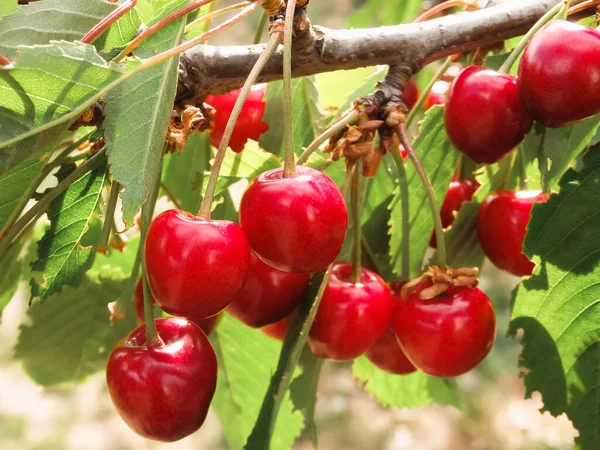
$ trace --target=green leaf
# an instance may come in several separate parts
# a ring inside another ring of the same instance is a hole
[[[348,100],[348,95],[362,85],[365,81],[375,70],[373,67],[367,67],[351,70],[342,70],[322,73],[315,76],[320,92],[321,106],[325,108],[338,108]]]
[[[400,375],[390,374],[379,369],[363,356],[355,360],[352,369],[353,375],[364,384],[365,390],[381,404],[385,406],[399,408],[410,408],[433,404],[447,404],[456,406],[460,405],[456,383],[453,379],[447,379],[430,376],[418,371],[407,375]]]
[[[112,49],[119,49],[123,47],[134,38],[143,23],[140,14],[136,8],[130,10],[118,20],[110,26],[108,30],[101,35],[94,43],[94,44],[99,51],[108,51]]]
[[[447,264],[452,267],[456,268],[463,267],[480,267],[484,258],[484,254],[479,244],[477,233],[477,215],[480,204],[476,201],[463,203],[450,229],[444,232],[447,254]]]
[[[20,54],[14,68],[0,66],[0,174],[17,165],[44,146],[52,144],[61,132],[68,127],[68,118],[74,119],[104,93],[108,86],[121,77],[121,73],[108,67],[93,46],[79,43],[54,42],[50,45],[33,47],[20,47]]]
[[[272,374],[276,368],[277,360],[281,346],[278,341],[268,337],[257,329],[253,329],[237,321],[226,314],[211,338],[218,356],[219,368],[216,393],[211,404],[225,430],[225,437],[232,450],[241,450],[251,432]],[[270,450],[289,450],[303,427],[302,414],[293,411],[293,406],[288,393],[284,399],[280,413],[280,420],[275,430],[271,443]]]
[[[341,105],[339,109],[340,112],[344,112],[350,109],[355,101],[360,98],[372,94],[376,89],[377,83],[383,80],[387,73],[387,69],[378,69],[372,73],[369,77],[348,96],[346,102]]]
[[[390,223],[391,227],[390,254],[395,274],[401,273],[401,263],[402,241],[408,238],[410,246],[410,279],[420,275],[424,253],[428,245],[433,229],[433,221],[430,206],[422,183],[416,172],[413,164],[409,161],[406,171],[408,183],[409,201],[410,232],[408,237],[402,235],[401,195],[397,188],[394,192],[394,198],[390,204],[391,216]],[[434,107],[426,112],[420,131],[420,135],[414,143],[414,149],[431,181],[436,198],[437,208],[439,209],[456,168],[458,153],[449,140],[445,130],[442,107]]]
[[[10,15],[16,12],[18,4],[18,0],[3,0],[3,1],[0,5],[0,17]]]
[[[575,158],[580,155],[585,148],[589,145],[597,130],[600,125],[600,114],[597,115],[584,121],[560,128],[547,128],[545,132],[544,147],[544,153],[551,161],[551,165],[548,174],[548,185],[553,186]]]
[[[78,41],[99,22],[116,8],[116,4],[101,0],[46,0],[19,6],[17,13],[9,17],[0,19],[0,53],[12,60],[16,57],[17,46],[27,46],[48,44],[51,40]],[[1,0],[0,4],[4,5],[8,0]]]
[[[544,409],[555,415],[565,412],[578,430],[577,448],[585,450],[600,448],[600,404],[598,400],[600,356],[600,301],[600,241],[598,233],[600,229],[600,215],[596,212],[600,199],[600,146],[594,146],[583,159],[584,167],[581,171],[568,170],[559,182],[560,192],[551,196],[547,202],[534,205],[523,250],[537,264],[533,276],[518,286],[513,295],[512,321],[508,333],[514,336],[519,328],[524,331],[522,339],[523,350],[519,363],[525,374],[526,396],[538,390],[543,396]]]
[[[210,133],[208,131],[201,133],[193,133],[187,142],[181,155],[177,152],[165,156],[165,166],[163,180],[164,184],[170,192],[179,202],[183,209],[194,214],[198,212],[201,202],[203,192],[201,190],[204,173],[210,169],[211,148],[210,145]]]
[[[317,430],[314,417],[317,398],[317,391],[319,379],[324,360],[315,356],[306,345],[299,359],[299,365],[302,371],[300,375],[293,380],[290,386],[290,394],[295,410],[301,411],[304,415],[306,427],[308,428],[314,448],[318,448]]]
[[[302,147],[308,146],[315,137],[315,129],[320,130],[323,124],[319,104],[319,95],[314,77],[304,77],[292,80],[292,109],[294,146],[297,154],[302,153]],[[278,81],[267,84],[265,96],[266,107],[263,119],[269,126],[268,131],[260,136],[259,140],[260,146],[269,152],[278,155],[283,155],[284,148],[282,119],[283,115],[283,81]]]
[[[124,319],[119,319],[111,326],[108,304],[118,298],[128,281],[120,272],[105,271],[100,277],[87,277],[78,289],[67,288],[51,302],[34,304],[27,312],[31,325],[21,325],[20,335],[15,349],[15,359],[20,360],[29,376],[38,384],[48,386],[74,381],[80,381],[89,375],[104,368],[110,352],[115,345],[132,330],[136,327],[136,320],[133,311],[133,302],[130,302]]]
[[[55,294],[61,292],[64,285],[76,287],[83,281],[85,272],[90,269],[93,263],[95,251],[92,247],[82,247],[81,242],[93,218],[99,215],[102,191],[106,185],[106,165],[105,163],[87,174],[74,183],[62,194],[50,203],[48,215],[51,225],[40,242],[38,247],[39,259],[32,264],[33,270],[44,273],[42,282],[32,280],[31,287],[32,297],[41,297],[42,301]],[[59,178],[66,176],[65,171],[61,171]]]
[[[0,317],[3,310],[13,297],[18,287],[19,282],[22,278],[25,263],[27,255],[22,255],[24,245],[28,243],[31,237],[33,228],[28,228],[29,231],[25,231],[16,241],[12,243],[8,250],[0,260]]]
[[[161,165],[165,141],[176,91],[179,58],[175,57],[137,74],[112,91],[107,98],[105,110],[106,118],[104,124],[109,162],[114,180],[120,182],[125,188],[121,195],[123,206],[123,220],[128,227],[132,226],[136,214],[147,200]],[[144,57],[166,50],[178,44],[182,39],[185,20],[181,19],[167,26],[150,38],[136,50],[136,55]],[[157,21],[185,5],[188,0],[179,0],[171,3],[154,21]]]

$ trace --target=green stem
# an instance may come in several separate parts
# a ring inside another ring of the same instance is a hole
[[[442,270],[446,268],[446,248],[440,212],[436,200],[434,191],[431,183],[421,163],[413,149],[406,133],[406,129],[404,124],[399,124],[395,129],[398,136],[407,153],[415,167],[417,174],[421,180],[426,193],[431,210],[434,224],[434,229],[437,242],[437,252],[438,264]]]
[[[346,166],[346,170],[341,190],[340,191],[344,199],[347,199],[348,191],[353,174],[356,164],[352,162],[349,162]]]
[[[406,127],[408,128],[411,124],[415,117],[417,111],[420,110],[433,86],[444,74],[452,63],[452,59],[448,57],[429,81],[427,85],[420,95],[416,103],[412,109],[411,109],[406,118]]]
[[[353,173],[351,189],[351,210],[353,225],[352,267],[352,276],[351,280],[354,284],[360,282],[361,276],[361,206],[360,183],[362,168],[362,157],[356,163]]]
[[[106,211],[99,247],[101,249],[105,249],[107,248],[110,235],[114,221],[114,216],[121,186],[119,182],[113,180],[111,185],[109,198]]]
[[[403,158],[402,158],[399,146],[397,144],[392,147],[391,153],[398,170],[400,199],[402,208],[401,210],[402,226],[402,263],[401,268],[400,281],[408,281],[410,274],[410,232],[409,209],[409,199],[408,182]]]
[[[283,84],[284,100],[283,98],[284,114],[283,120],[284,124],[284,160],[283,177],[290,177],[296,176],[297,172],[294,151],[292,105],[291,78],[292,74],[291,65],[292,49],[293,27],[293,22],[295,10],[296,0],[287,0],[284,27],[283,52]]]
[[[320,145],[344,129],[358,120],[359,113],[354,109],[342,117],[316,138],[311,143],[304,151],[297,160],[297,164],[304,164],[313,152],[320,147]]]
[[[566,10],[565,2],[560,2],[552,8],[537,21],[521,40],[502,65],[497,72],[504,73],[508,73],[524,49],[535,33],[556,16],[564,7]]]
[[[182,210],[184,209],[179,201],[168,187],[163,181],[161,181],[160,186],[163,191],[166,195],[169,200],[174,204],[177,209]]]
[[[90,132],[78,140],[70,144],[59,154],[51,161],[47,164],[39,181],[40,182],[49,175],[51,171],[62,164],[63,162],[68,160],[68,155],[76,149],[82,144],[89,139],[93,132]]]
[[[264,10],[262,10],[261,16],[258,23],[253,41],[253,44],[259,44],[260,42],[269,18]]]
[[[276,50],[280,40],[280,33],[273,33],[270,37],[269,41],[263,52],[258,59],[247,78],[236,101],[233,109],[226,126],[215,156],[206,190],[197,216],[209,221],[213,199],[219,174],[232,133],[244,103],[250,91],[252,86],[256,81],[260,73],[270,58]]]
[[[26,212],[20,219],[15,222],[13,226],[7,229],[6,233],[0,240],[0,259],[3,256],[10,244],[19,233],[20,231],[24,229],[29,222],[43,213],[52,201],[69,188],[68,187],[88,172],[96,168],[105,161],[106,147],[99,151],[87,161],[80,166],[59,183]]]

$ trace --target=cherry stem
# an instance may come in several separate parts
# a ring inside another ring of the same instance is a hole
[[[211,21],[214,18],[226,13],[249,6],[253,2],[248,0],[242,2],[225,7],[208,13],[186,25],[183,33],[187,33],[193,29],[193,28],[202,23]]]
[[[291,57],[293,30],[293,22],[295,11],[296,0],[287,0],[283,37],[283,84],[284,100],[283,104],[284,108],[284,160],[283,177],[295,177],[297,173],[294,150],[294,144],[292,116],[291,67]]]
[[[232,110],[216,153],[206,190],[197,216],[209,221],[215,189],[219,174],[234,127],[243,107],[244,103],[250,92],[251,88],[256,81],[260,73],[277,48],[281,39],[280,32],[273,32],[267,45],[253,67],[244,84]]]
[[[438,264],[442,270],[446,268],[446,248],[440,211],[436,201],[435,194],[431,183],[407,136],[405,124],[401,123],[395,127],[395,131],[408,154],[416,170],[417,174],[421,180],[426,193],[431,210],[434,224],[434,229],[437,242],[437,253]]]
[[[398,170],[398,180],[401,204],[402,232],[402,252],[401,256],[402,260],[400,279],[400,281],[408,281],[410,273],[410,242],[409,201],[408,180],[406,175],[405,164],[401,154],[399,145],[395,141],[391,149],[391,153]]]
[[[361,206],[360,183],[362,163],[362,158],[360,158],[354,166],[351,187],[351,209],[353,225],[353,236],[352,259],[352,271],[351,280],[354,284],[360,282],[362,269],[361,266]]]
[[[346,170],[342,186],[341,191],[340,191],[344,199],[346,199],[348,194],[348,189],[350,185],[355,164],[354,162],[349,162],[346,167]]]
[[[113,24],[129,11],[137,5],[137,0],[130,0],[130,1],[120,6],[114,10],[91,29],[80,41],[81,42],[87,44],[91,44],[101,35]]]
[[[553,19],[564,8],[566,9],[566,2],[561,2],[556,5],[540,18],[525,35],[510,54],[508,57],[498,70],[499,73],[508,73],[524,49],[527,44],[535,34],[538,31],[547,23]]]
[[[254,46],[255,45],[261,43],[261,39],[268,21],[268,16],[264,10],[262,10],[261,16],[258,23],[253,41]]]
[[[320,147],[320,145],[330,138],[354,123],[358,120],[359,114],[355,109],[353,109],[343,116],[320,135],[312,141],[308,147],[304,151],[297,160],[297,164],[304,164],[313,152]]]
[[[421,108],[425,101],[433,86],[444,74],[451,65],[453,60],[452,57],[448,57],[429,81],[425,88],[421,93],[416,103],[413,107],[409,112],[405,121],[407,129],[414,119],[417,111]]]
[[[527,184],[526,163],[524,151],[520,148],[517,149],[519,160],[519,166],[520,186],[520,190],[527,190]]]
[[[191,3],[162,19],[158,22],[145,29],[125,46],[125,47],[117,56],[113,61],[118,62],[130,53],[152,35],[164,28],[168,25],[176,20],[201,7],[213,1],[214,0],[200,0]]]
[[[540,142],[538,148],[538,166],[541,174],[541,178],[542,192],[545,194],[549,193],[550,191],[548,180],[548,158],[544,153],[545,129],[541,137]]]
[[[179,201],[168,187],[163,181],[160,181],[160,186],[163,191],[166,195],[169,200],[174,204],[177,209],[182,210],[183,210],[181,203]]]
[[[13,226],[6,230],[6,234],[0,239],[0,259],[1,259],[11,243],[18,234],[22,230],[34,219],[43,214],[51,202],[64,192],[76,181],[88,172],[96,168],[105,161],[106,153],[106,147],[99,151],[60,182],[29,209],[20,219],[15,222]]]
[[[476,5],[476,1],[460,0],[448,0],[435,6],[424,12],[415,19],[412,23],[417,23],[422,22],[429,19],[438,14],[450,8],[460,6],[471,7]]]
[[[116,208],[118,198],[121,186],[118,181],[113,180],[110,189],[110,193],[106,211],[105,216],[99,247],[99,249],[106,250],[114,221],[114,216]]]
[[[569,8],[567,12],[567,16],[577,13],[596,6],[600,4],[600,0],[587,0],[583,2]]]

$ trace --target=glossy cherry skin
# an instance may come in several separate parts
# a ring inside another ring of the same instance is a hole
[[[267,335],[278,340],[283,341],[287,332],[287,328],[289,320],[289,316],[288,316],[275,323],[262,327],[261,326],[261,331]]]
[[[213,316],[205,318],[191,317],[185,317],[189,320],[199,326],[204,333],[208,336],[215,329],[222,317],[223,313],[221,312]],[[141,277],[136,286],[134,298],[134,307],[138,325],[142,325],[145,321],[144,316],[143,287]],[[152,301],[153,306],[156,302],[153,297]]]
[[[418,88],[415,82],[411,80],[409,80],[404,89],[403,94],[403,101],[405,105],[409,110],[413,108],[417,101],[419,96]]]
[[[232,222],[215,220],[202,220],[182,210],[168,210],[156,217],[148,229],[145,245],[145,260],[149,285],[158,305],[167,313],[179,316],[203,318],[213,316],[225,308],[233,299],[241,289],[245,281],[250,261],[250,250],[247,239],[239,226]]]
[[[519,94],[523,103],[534,119],[548,127],[555,128],[590,116],[600,112],[600,32],[574,23],[558,20],[549,23],[536,33],[526,46],[519,65],[517,84]]]
[[[108,391],[117,410],[125,422],[136,432],[145,438],[169,442],[176,441],[185,437],[199,429],[205,419],[216,388],[217,372],[217,361],[215,353],[204,333],[194,324],[183,318],[166,318],[156,320],[157,331],[162,342],[150,347],[146,346],[145,325],[138,327],[114,348],[108,360],[106,376]]]
[[[463,203],[471,200],[474,194],[480,186],[476,180],[468,178],[459,181],[456,177],[450,184],[441,206],[440,213],[442,225],[445,229],[454,223],[455,217],[454,213],[459,211]],[[437,243],[435,233],[433,233],[429,245],[434,248],[437,248]]]
[[[430,375],[441,377],[454,377],[467,372],[479,364],[489,352],[495,339],[495,312],[491,302],[485,293],[478,288],[459,287],[451,286],[446,292],[431,300],[421,300],[418,295],[424,288],[432,286],[431,282],[423,282],[418,285],[416,290],[399,303],[395,314],[394,328],[398,341],[409,359],[420,370]]]
[[[333,267],[308,337],[308,344],[313,353],[319,357],[337,360],[351,360],[365,353],[382,335],[392,319],[394,307],[392,295],[388,287],[380,276],[366,269],[362,268],[360,283],[351,282],[352,266],[348,263],[336,263]]]
[[[517,192],[505,190],[498,190],[490,194],[479,207],[477,222],[478,239],[482,249],[488,258],[498,267],[518,276],[527,276],[532,274],[535,265],[522,252],[523,243],[526,233],[526,228],[530,218],[530,213],[534,203],[544,201],[548,196],[541,195],[539,191],[523,191]]]
[[[444,105],[446,102],[446,98],[447,94],[450,84],[445,81],[441,80],[434,83],[432,89],[426,98],[424,106],[426,111],[435,105]]]
[[[310,279],[310,273],[293,273],[279,271],[266,264],[252,252],[249,269],[245,284],[226,310],[233,316],[250,327],[260,327],[274,323],[288,316],[298,303],[309,283]]]
[[[470,66],[463,70],[452,83],[444,111],[444,119],[448,136],[457,149],[465,154],[477,163],[493,163],[500,159],[522,141],[532,125],[532,120],[519,99],[515,77],[477,66]]]
[[[260,135],[264,133],[269,129],[268,124],[262,121],[266,106],[264,99],[266,88],[265,83],[253,86],[242,108],[241,113],[236,123],[228,146],[235,152],[238,153],[242,151],[248,139],[258,141]],[[226,94],[214,96],[215,95],[208,95],[205,101],[216,109],[213,126],[210,133],[211,142],[214,146],[218,147],[222,137],[228,120],[232,112],[235,103],[242,89],[237,89]]]
[[[298,176],[283,178],[283,169],[274,169],[260,175],[250,183],[243,195],[240,207],[240,224],[246,235],[253,251],[267,264],[279,270],[287,272],[314,272],[323,270],[337,257],[342,247],[348,226],[348,214],[343,197],[334,182],[325,174],[304,166],[297,166]]]

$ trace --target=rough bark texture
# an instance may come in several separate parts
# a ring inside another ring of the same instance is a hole
[[[311,25],[304,8],[298,9],[295,20],[295,35],[292,66],[293,76],[297,77],[338,70],[377,65],[393,65],[407,67],[414,72],[429,62],[449,55],[490,45],[505,39],[522,34],[546,12],[561,0],[508,0],[503,2],[488,1],[485,8],[477,11],[451,15],[421,23],[367,29],[345,30],[334,30]],[[219,94],[242,86],[244,81],[265,45],[235,46],[222,46],[200,45],[184,53],[181,58],[177,101],[180,105],[197,103],[209,93]],[[259,78],[259,82],[273,81],[282,78],[282,53],[280,49],[270,60]]]

